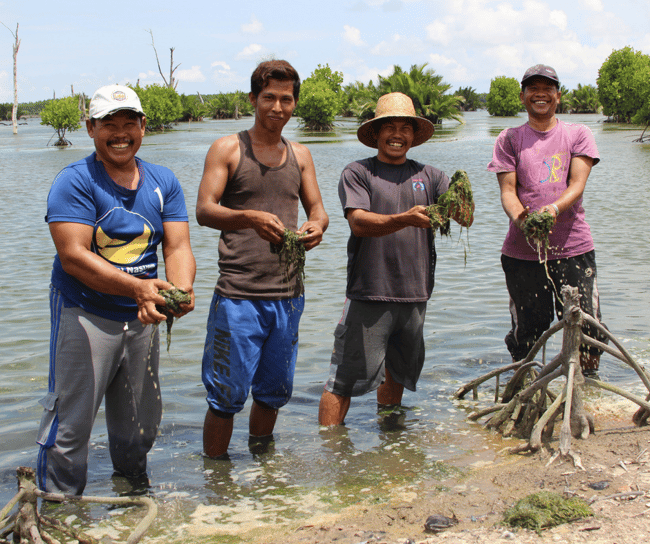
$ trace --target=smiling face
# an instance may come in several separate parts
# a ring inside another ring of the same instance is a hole
[[[529,116],[529,120],[539,123],[547,122],[553,119],[555,115],[556,109],[560,101],[561,94],[558,89],[557,85],[552,81],[543,77],[536,77],[531,80],[526,82],[526,86],[520,94],[520,99],[527,111]]]
[[[104,163],[107,169],[125,170],[135,167],[134,158],[141,145],[145,131],[146,119],[133,111],[121,110],[102,118],[87,122],[88,135],[94,140],[97,159]]]
[[[377,138],[378,159],[383,162],[391,164],[403,164],[406,160],[406,155],[408,151],[412,146],[414,138],[414,130],[412,122],[408,119],[391,118],[384,122],[380,127]]]
[[[296,102],[294,96],[294,83],[290,80],[279,80],[270,78],[268,83],[256,97],[252,92],[249,96],[251,103],[255,109],[255,123],[261,127],[272,132],[281,131],[289,120],[296,106]]]

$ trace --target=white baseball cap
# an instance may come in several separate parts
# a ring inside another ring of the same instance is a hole
[[[99,88],[94,94],[91,100],[89,110],[90,118],[101,119],[108,115],[120,110],[132,110],[144,116],[145,115],[141,105],[140,99],[134,90],[126,86],[120,85],[110,85]]]

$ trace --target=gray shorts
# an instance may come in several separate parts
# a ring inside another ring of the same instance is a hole
[[[414,391],[424,363],[424,348],[423,329],[427,302],[408,303],[390,302],[358,301],[347,299],[345,305],[342,317],[336,328],[334,346],[331,360],[329,378],[325,386],[326,390],[335,394],[347,397],[360,396],[378,388],[384,380],[386,367],[393,379],[409,390]]]

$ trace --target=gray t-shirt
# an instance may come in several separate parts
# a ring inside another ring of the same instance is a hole
[[[429,300],[433,288],[436,257],[433,230],[413,227],[408,227],[382,237],[357,237],[351,233],[348,244],[347,297],[354,300],[401,302],[420,302]],[[381,162],[375,156],[349,164],[342,172],[339,184],[339,195],[345,215],[349,209],[361,209],[379,214],[392,214],[404,212],[416,205],[426,206],[434,203],[449,188],[449,179],[441,170],[410,160],[398,166]]]

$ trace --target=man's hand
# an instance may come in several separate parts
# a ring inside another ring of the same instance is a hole
[[[306,221],[296,233],[301,236],[301,241],[307,251],[315,247],[321,243],[323,236],[323,231],[319,222],[311,221]]]
[[[516,216],[513,220],[515,224],[519,229],[523,231],[523,225],[528,216],[530,212],[530,207],[526,206],[517,217]]]
[[[144,324],[156,324],[167,319],[165,315],[161,313],[156,309],[156,305],[165,306],[165,299],[159,294],[159,290],[174,288],[171,284],[159,278],[148,280],[139,280],[134,289],[134,298],[138,306],[138,319]]]
[[[274,214],[267,212],[256,210],[249,210],[247,213],[249,219],[252,227],[261,238],[273,244],[280,244],[283,238],[285,227],[280,219]]]

